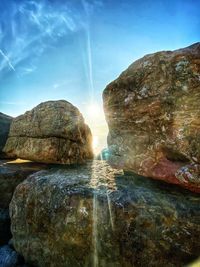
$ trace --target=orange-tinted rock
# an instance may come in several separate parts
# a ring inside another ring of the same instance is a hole
[[[200,42],[186,48],[173,51],[164,51],[153,54],[147,55],[135,62],[114,81],[107,86],[103,93],[104,103],[104,107],[109,128],[108,144],[110,152],[110,163],[126,170],[131,170],[141,175],[163,180],[167,182],[177,184],[196,192],[200,192],[200,146]]]
[[[85,123],[82,115],[77,108],[67,101],[61,100],[59,101],[48,101],[40,104],[31,110],[13,120],[11,126],[8,139],[5,146],[4,151],[9,155],[38,162],[51,163],[71,164],[76,163],[81,163],[93,157],[92,146],[92,137],[90,129]]]

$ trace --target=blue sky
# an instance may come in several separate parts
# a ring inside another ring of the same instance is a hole
[[[190,0],[147,1],[137,0],[73,0],[69,1],[55,0],[0,0],[0,111],[13,116],[19,115],[43,101],[54,99],[65,99],[77,106],[87,118],[87,108],[92,105],[98,107],[96,111],[97,118],[93,118],[93,122],[97,120],[99,116],[103,116],[102,107],[102,92],[106,85],[115,78],[136,59],[146,54],[161,50],[171,50],[189,45],[200,40],[200,1]],[[102,119],[102,125],[106,122]]]

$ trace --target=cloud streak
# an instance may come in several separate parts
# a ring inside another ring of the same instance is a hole
[[[26,103],[22,102],[18,102],[4,101],[0,101],[0,104],[3,105],[7,105],[20,106],[26,105]]]
[[[14,71],[15,71],[15,69],[10,60],[8,56],[0,49],[0,53],[4,59],[8,64],[10,68]]]
[[[26,64],[25,61],[34,64],[47,47],[54,45],[58,39],[68,35],[70,33],[74,33],[83,26],[80,11],[73,12],[74,7],[70,3],[70,1],[64,2],[50,2],[46,0],[40,1],[18,1],[11,1],[0,3],[0,9],[5,11],[1,14],[0,23],[0,51],[3,61],[0,62],[0,74],[7,72],[11,70],[17,72],[21,63]]]

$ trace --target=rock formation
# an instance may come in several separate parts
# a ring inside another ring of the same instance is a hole
[[[8,137],[10,126],[12,119],[13,118],[0,112],[0,158],[4,158],[8,157],[6,155],[3,151],[3,149],[6,143]]]
[[[11,161],[9,162],[1,160],[0,163],[0,208],[8,208],[14,191],[18,184],[19,184],[25,180],[29,175],[40,170],[47,168],[49,168],[51,165],[36,163],[25,161],[17,162],[19,161]]]
[[[114,81],[107,86],[103,93],[104,107],[109,128],[108,144],[110,152],[110,161],[113,165],[118,166],[126,170],[130,170],[145,176],[163,180],[170,183],[178,184],[193,191],[200,192],[200,106],[200,42],[188,47],[174,51],[165,51],[147,55],[136,61],[131,65]]]
[[[76,267],[80,266],[119,267],[146,266],[150,267],[161,266],[169,267],[182,266],[198,257],[200,249],[200,200],[198,195],[172,185],[168,185],[160,181],[145,179],[132,174],[123,175],[122,171],[114,169],[102,161],[95,161],[79,166],[62,166],[38,172],[30,176],[16,188],[10,207],[10,212],[12,224],[13,244],[18,253],[23,255],[28,264],[39,267],[45,266],[60,267],[72,266]]]
[[[61,100],[59,101],[49,101],[40,104],[30,111],[14,119],[11,125],[9,136],[4,150],[8,155],[39,162],[50,163],[59,163],[64,164],[81,163],[93,156],[91,144],[92,139],[91,132],[88,126],[84,123],[84,119],[78,109],[67,101]]]
[[[43,164],[28,162],[20,162],[12,161],[8,162],[1,160],[0,163],[0,246],[6,244],[11,237],[10,229],[9,206],[12,196],[17,185],[24,181],[28,176],[29,175],[42,169],[44,169],[50,167],[44,164]]]

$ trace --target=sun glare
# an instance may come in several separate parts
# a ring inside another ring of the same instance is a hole
[[[93,143],[92,144],[94,152],[96,152],[97,149],[99,144],[99,140],[98,136],[93,136]]]
[[[103,148],[107,147],[107,135],[108,131],[107,124],[105,120],[105,119],[102,103],[92,102],[85,107],[84,117],[86,122],[89,126],[92,132],[93,137],[93,141],[92,143],[94,154],[97,155],[100,153]]]
[[[88,113],[89,117],[94,118],[95,118],[101,115],[101,109],[99,105],[95,103],[91,104],[90,104],[88,108]]]

